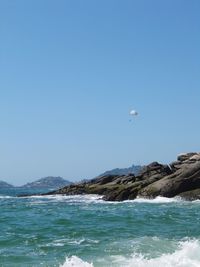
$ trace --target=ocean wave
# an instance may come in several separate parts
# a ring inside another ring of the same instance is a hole
[[[133,202],[138,203],[167,203],[176,202],[185,201],[180,199],[182,198],[174,197],[175,198],[170,198],[158,196],[159,197],[153,198],[155,199],[141,198],[139,197],[134,200],[133,201]]]
[[[70,245],[74,246],[83,244],[84,245],[89,245],[98,244],[99,242],[99,240],[91,239],[84,239],[86,238],[78,239],[74,239],[63,238],[54,240],[53,241],[46,244],[42,244],[38,246],[41,247],[61,247],[66,245]]]
[[[72,240],[68,241],[68,244],[77,245],[79,245],[84,243],[93,244],[98,244],[99,242],[99,240],[89,239],[81,238],[83,239]]]
[[[0,195],[0,199],[6,199],[11,198],[15,198],[17,197],[5,195]]]
[[[103,266],[128,267],[187,267],[200,267],[200,242],[197,240],[192,240],[188,241],[181,241],[178,245],[176,252],[163,254],[159,257],[155,258],[148,258],[141,254],[134,254],[129,258],[122,256],[111,256],[103,261],[105,262],[101,265]],[[73,256],[66,259],[64,264],[60,265],[60,267],[95,267],[95,262],[91,263],[83,260],[76,256]],[[98,266],[101,266],[99,263],[98,261]]]
[[[132,200],[116,201],[104,201],[104,203],[116,204],[127,203],[145,203],[149,204],[148,203],[152,204],[153,203],[157,204],[178,202],[190,202],[188,203],[194,202],[198,202],[198,201],[186,201],[182,199],[179,197],[170,198],[158,196],[159,197],[157,197],[153,199],[138,197]],[[200,203],[200,199],[199,202]]]
[[[27,196],[23,197],[23,198],[32,200],[34,204],[41,204],[45,202],[45,201],[56,202],[66,202],[70,204],[80,203],[93,204],[110,204],[115,205],[125,203],[141,203],[158,204],[173,203],[177,202],[182,203],[194,203],[199,204],[200,200],[188,201],[183,199],[179,197],[168,198],[159,196],[153,199],[138,197],[137,198],[133,200],[115,201],[107,201],[103,200],[103,196],[102,195],[94,194],[72,195],[64,195],[56,194],[54,195],[39,195]],[[2,198],[17,198],[14,196],[0,196],[0,200]]]
[[[66,260],[64,264],[62,265],[59,266],[61,267],[93,267],[93,264],[82,260],[76,256],[71,256],[73,257],[66,258]]]
[[[41,204],[45,202],[43,201],[54,202],[67,202],[68,204],[83,203],[91,204],[96,203],[100,203],[105,202],[102,200],[103,196],[98,195],[94,194],[76,195],[62,195],[56,194],[58,195],[39,196],[29,196],[24,198],[29,198],[36,204]]]
[[[192,203],[196,203],[199,204],[200,203],[200,199],[195,200],[191,201]]]
[[[181,242],[179,243],[178,248],[174,253],[168,254],[164,254],[159,257],[151,259],[146,259],[143,255],[139,254],[133,254],[133,256],[129,259],[121,258],[123,259],[117,259],[118,265],[118,266],[123,267],[127,266],[128,267],[156,267],[154,266],[160,267],[164,267],[162,266],[169,267],[199,267],[200,265],[200,253],[199,255],[200,248],[200,244],[198,240],[191,240],[193,241],[189,241]]]

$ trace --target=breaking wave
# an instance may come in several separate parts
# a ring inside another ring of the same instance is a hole
[[[98,195],[89,194],[91,195],[84,194],[86,195],[57,195],[39,196],[33,196],[27,197],[25,198],[30,198],[34,200],[40,200],[54,202],[59,202],[76,203],[86,203],[90,204],[95,203],[102,202],[102,196]]]
[[[137,203],[166,203],[177,202],[184,201],[177,197],[171,198],[170,198],[158,196],[159,197],[153,198],[155,199],[141,198],[137,198],[134,200],[133,201]]]
[[[87,263],[89,262],[84,261],[79,258],[75,256],[73,256],[69,258],[66,258],[66,260],[64,264],[62,265],[59,266],[61,267],[93,267],[93,264],[91,263]]]
[[[200,267],[200,242],[197,240],[191,240],[189,241],[183,241],[179,243],[176,252],[163,254],[159,257],[155,258],[148,258],[141,254],[134,254],[129,258],[122,256],[110,256],[108,259],[107,258],[102,266],[128,267],[186,267]],[[91,263],[86,261],[84,261],[76,256],[71,257],[67,258],[64,264],[59,266],[62,267],[95,267],[95,262]],[[98,261],[98,266],[101,266],[99,263]]]

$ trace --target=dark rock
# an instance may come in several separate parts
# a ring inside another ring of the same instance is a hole
[[[170,175],[168,175],[162,179],[153,183],[141,190],[139,194],[142,196],[149,197],[163,196],[166,197],[173,197],[183,192],[195,189],[200,188],[200,164],[199,157],[196,157],[196,161],[191,163],[189,156],[186,161],[185,159],[177,171]]]
[[[100,181],[99,179],[99,184],[101,185],[112,182],[113,181],[117,179],[119,177],[114,175],[113,175],[110,175],[106,176],[101,177]]]
[[[179,155],[178,155],[177,159],[178,161],[182,161],[182,162],[187,160],[193,156],[197,154],[198,153],[192,152],[190,153],[183,153]]]
[[[180,193],[178,196],[186,200],[191,201],[200,199],[200,188],[196,189]]]
[[[171,165],[169,165],[172,171],[173,172],[177,171],[180,167],[181,169],[181,161],[175,161],[171,163],[169,164]]]
[[[157,175],[160,174],[163,178],[166,174],[167,175],[172,173],[172,171],[168,165],[163,165],[158,163],[158,162],[154,162],[144,167],[141,171],[136,177],[137,180],[144,180],[149,178],[153,176],[153,175]]]

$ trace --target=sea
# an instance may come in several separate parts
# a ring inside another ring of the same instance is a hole
[[[159,267],[200,267],[200,201],[187,202],[177,198],[170,199],[161,197],[151,200],[138,198],[132,201],[116,202],[109,202],[103,201],[101,196],[95,195],[86,195],[64,196],[59,195],[37,196],[18,198],[17,194],[26,193],[20,189],[12,189],[6,190],[0,189],[0,267],[37,267],[41,266],[56,267]],[[38,193],[30,189],[28,193]]]

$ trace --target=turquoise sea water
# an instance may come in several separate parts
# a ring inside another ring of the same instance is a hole
[[[116,267],[121,266],[146,267],[200,267],[200,201],[188,202],[177,199],[158,198],[154,200],[137,199],[133,201],[119,202],[105,202],[98,196],[58,196],[18,198],[14,195],[21,192],[12,190],[6,191],[0,190],[0,266],[13,267],[62,266],[111,266]]]

